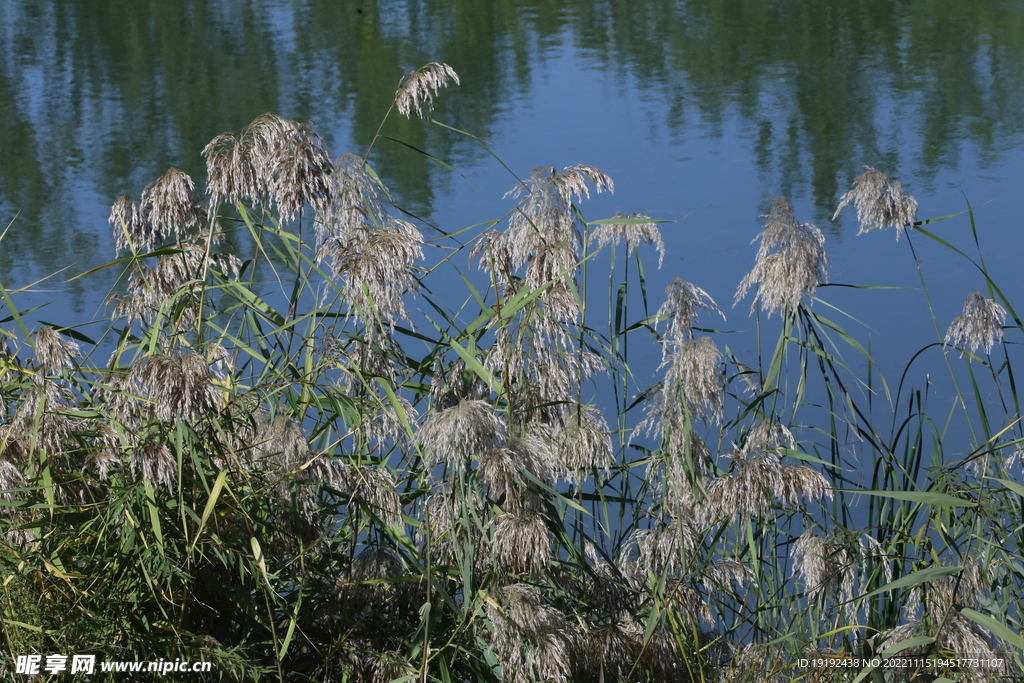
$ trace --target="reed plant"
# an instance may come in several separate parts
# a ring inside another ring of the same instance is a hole
[[[644,263],[665,251],[656,221],[642,213],[587,222],[580,208],[592,192],[613,192],[612,178],[592,166],[538,167],[509,192],[516,204],[501,219],[427,239],[397,206],[363,154],[332,158],[311,126],[266,114],[237,134],[221,134],[206,147],[207,187],[202,197],[189,177],[175,168],[143,189],[139,200],[118,198],[110,215],[124,277],[107,330],[95,341],[73,327],[31,326],[13,291],[3,292],[0,441],[2,614],[7,676],[18,654],[93,653],[102,661],[204,660],[213,663],[209,681],[538,681],[993,680],[1021,674],[1024,503],[1019,454],[1024,435],[1008,339],[1023,323],[978,256],[979,287],[956,320],[910,360],[893,388],[867,348],[824,312],[828,262],[820,229],[798,220],[785,198],[771,202],[754,265],[736,295],[751,296],[759,353],[742,359],[705,325],[723,312],[700,286],[674,278],[660,307],[648,306]],[[855,205],[864,231],[883,226],[957,249],[916,217],[916,202],[882,172],[869,168],[839,206]],[[427,116],[439,91],[459,79],[448,65],[430,64],[402,79],[391,111],[462,133]],[[912,383],[925,356],[941,361],[959,390],[946,406]],[[662,362],[654,385],[637,378],[628,357],[660,349]],[[610,251],[607,321],[599,321],[602,281],[593,258]],[[451,291],[458,256],[479,270],[461,274],[464,292]],[[827,667],[855,656],[879,665]]]

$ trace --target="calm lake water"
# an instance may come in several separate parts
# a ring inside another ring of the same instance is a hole
[[[753,264],[763,199],[782,195],[828,235],[832,282],[904,287],[880,290],[822,289],[820,297],[864,322],[849,326],[896,374],[913,351],[938,338],[970,292],[986,284],[971,264],[918,237],[914,241],[938,316],[933,323],[905,237],[898,244],[892,231],[857,236],[853,214],[830,220],[839,198],[866,163],[887,172],[919,199],[921,219],[951,214],[973,203],[988,266],[1011,299],[1024,288],[1020,259],[1024,210],[1024,4],[1016,2],[841,0],[819,4],[786,0],[509,2],[495,3],[225,0],[140,3],[127,0],[0,0],[0,223],[14,222],[0,245],[0,283],[13,290],[65,269],[16,299],[24,307],[49,304],[33,317],[67,324],[101,317],[116,274],[109,270],[64,285],[65,279],[112,259],[108,207],[122,192],[138,196],[144,185],[174,165],[202,180],[201,149],[216,133],[238,130],[264,111],[313,122],[333,153],[365,150],[403,73],[431,60],[449,63],[463,83],[439,97],[434,118],[481,137],[515,174],[524,178],[533,165],[594,164],[615,178],[616,195],[596,197],[581,207],[590,220],[639,211],[676,222],[663,225],[668,254],[661,271],[647,273],[655,307],[668,280],[678,276],[702,286],[727,310],[728,322],[705,321],[737,332],[754,329],[747,302],[729,310],[737,283]],[[371,159],[402,207],[447,232],[499,217],[513,205],[500,197],[516,179],[472,140],[425,123],[394,117],[384,131],[456,167],[458,175],[391,141],[377,144]],[[976,255],[966,216],[933,226],[945,239]],[[741,350],[755,348],[749,334],[721,341]]]

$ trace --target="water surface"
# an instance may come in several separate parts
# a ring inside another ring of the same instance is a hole
[[[438,98],[435,118],[484,139],[518,178],[534,165],[592,164],[613,175],[617,193],[583,204],[589,219],[642,210],[666,220],[667,262],[647,279],[656,304],[667,281],[677,276],[701,285],[727,309],[739,280],[752,267],[763,199],[783,194],[828,236],[833,282],[901,286],[901,290],[822,289],[821,297],[866,322],[855,330],[894,368],[949,323],[970,291],[985,284],[970,264],[931,244],[914,241],[937,311],[932,321],[906,241],[880,231],[857,237],[853,216],[830,220],[839,198],[866,163],[888,172],[919,200],[922,219],[962,211],[968,199],[976,208],[984,255],[1008,295],[1022,290],[1020,271],[1024,121],[1024,6],[1017,2],[863,1],[525,2],[491,3],[231,0],[152,3],[85,0],[0,0],[0,222],[14,221],[0,248],[0,282],[13,289],[68,268],[19,298],[22,307],[50,304],[36,316],[68,324],[101,316],[116,274],[110,270],[66,284],[62,280],[112,259],[108,206],[123,192],[137,197],[144,185],[174,165],[203,181],[202,148],[216,133],[235,131],[266,110],[313,123],[334,153],[366,150],[404,72],[432,60],[447,62],[460,74],[463,84]],[[370,157],[403,209],[447,232],[503,215],[512,205],[500,197],[517,179],[472,139],[421,121],[391,117],[383,132],[454,166],[459,175],[394,142],[379,141]],[[962,217],[934,226],[944,237],[974,254],[967,218]],[[742,303],[718,326],[749,331],[754,325]],[[722,342],[750,351],[754,342],[734,335]]]

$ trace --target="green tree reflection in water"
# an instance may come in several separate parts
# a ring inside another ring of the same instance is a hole
[[[928,180],[944,169],[955,169],[966,142],[981,152],[982,163],[995,163],[1012,138],[1024,131],[1024,85],[1019,78],[1024,42],[1024,13],[1016,4],[865,0],[816,3],[759,0],[502,2],[308,0],[301,2],[191,0],[177,3],[80,0],[0,1],[0,220],[22,212],[0,255],[0,278],[13,283],[72,264],[79,270],[104,262],[111,253],[106,228],[93,219],[121,193],[134,192],[173,164],[200,178],[203,164],[194,152],[220,131],[237,130],[264,110],[315,121],[335,152],[366,147],[403,71],[434,59],[454,65],[464,86],[444,95],[444,119],[488,140],[496,137],[515,102],[530,92],[535,71],[567,44],[581,52],[602,74],[631,76],[641,93],[661,100],[663,124],[654,135],[683,140],[696,118],[721,136],[725,123],[738,119],[749,132],[759,173],[771,192],[812,195],[820,216],[830,215],[840,191],[868,163]],[[375,163],[405,207],[419,216],[429,216],[449,174],[420,155],[387,141],[374,148]],[[393,116],[384,132],[462,168],[484,153],[460,135],[426,134],[422,123]]]

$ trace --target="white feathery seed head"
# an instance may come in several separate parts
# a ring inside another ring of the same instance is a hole
[[[149,267],[139,261],[133,263],[133,275],[129,282],[127,295],[113,298],[116,302],[115,315],[124,316],[133,321],[138,319],[152,321],[156,319],[160,310],[170,301],[185,300],[177,323],[178,329],[185,329],[194,324],[197,319],[202,287],[191,286],[206,277],[205,267],[214,267],[227,277],[237,276],[241,262],[236,256],[226,253],[207,253],[206,238],[215,244],[222,238],[218,230],[200,239],[192,239],[174,245],[178,252],[157,257],[155,267]]]
[[[965,303],[962,314],[953,320],[946,333],[945,344],[962,345],[969,348],[972,354],[980,347],[984,349],[985,353],[990,353],[994,344],[1003,338],[1003,326],[1007,313],[1001,305],[990,299],[985,298],[979,291],[972,291]]]
[[[254,164],[251,132],[247,129],[237,136],[232,133],[223,133],[212,139],[203,149],[202,154],[206,161],[207,183],[207,192],[212,203],[226,201],[234,203],[243,200],[251,200],[260,205],[265,203],[269,194],[265,180],[257,170]]]
[[[459,468],[468,459],[489,453],[506,438],[506,427],[495,414],[491,405],[485,401],[475,400],[463,400],[454,406],[430,414],[416,434],[417,440],[424,452],[430,466],[443,462],[448,462]]]
[[[685,398],[688,409],[693,417],[704,420],[717,420],[721,418],[723,406],[721,374],[720,366],[722,355],[711,337],[704,336],[694,340],[681,343],[666,356],[661,367],[668,366],[664,381],[661,401],[678,402],[680,391]]]
[[[541,297],[549,319],[561,321],[575,321],[580,311],[575,292],[575,274],[580,255],[581,239],[577,216],[572,201],[590,197],[589,181],[597,192],[613,191],[615,185],[607,174],[591,166],[578,165],[564,168],[560,173],[550,166],[535,167],[527,180],[505,194],[517,198],[527,194],[510,218],[508,230],[490,242],[488,258],[481,260],[481,266],[492,269],[498,264],[506,262],[514,269],[526,267],[524,284],[532,290],[547,286]]]
[[[399,112],[408,118],[414,112],[422,118],[433,109],[433,100],[441,89],[447,87],[451,81],[459,86],[461,80],[453,68],[443,63],[431,62],[418,69],[407,74],[396,92],[394,103]]]
[[[724,314],[709,294],[702,289],[675,277],[666,288],[667,298],[658,311],[659,317],[666,316],[671,318],[664,337],[663,353],[667,353],[670,347],[692,340],[693,336],[692,328],[697,321],[699,311],[716,312],[724,318]]]
[[[320,138],[312,129],[311,124],[292,121],[268,112],[257,118],[238,136],[228,133],[217,136],[202,150],[207,163],[208,189],[213,201],[250,199],[259,206],[276,205],[282,222],[287,222],[299,215],[308,203],[317,211],[326,210],[331,198],[330,181],[334,165]]]
[[[555,469],[558,476],[578,486],[594,470],[601,470],[607,477],[614,460],[609,426],[599,408],[591,404],[576,404],[560,418],[560,429],[554,433],[553,442],[555,450]]]
[[[886,583],[891,583],[893,580],[892,558],[880,541],[869,534],[862,535],[860,543],[860,553],[863,560],[874,559],[882,568],[886,579]],[[867,571],[867,565],[865,562],[863,570]]]
[[[33,333],[36,339],[36,352],[37,358],[42,365],[45,373],[49,375],[56,375],[73,367],[73,358],[81,358],[80,346],[70,339],[66,339],[49,326],[42,326]]]
[[[342,280],[342,297],[365,321],[378,320],[391,326],[399,319],[407,318],[403,302],[404,295],[417,289],[419,284],[412,265],[423,259],[423,236],[413,224],[390,216],[383,207],[380,197],[382,189],[378,181],[367,172],[363,160],[348,153],[337,162],[337,169],[330,179],[332,200],[321,212],[317,222],[318,260],[331,259],[333,277]]]
[[[383,225],[359,239],[342,244],[339,239],[327,239],[320,255],[332,257],[332,275],[342,280],[342,295],[345,301],[366,320],[379,318],[383,323],[392,325],[399,319],[407,319],[403,301],[404,295],[417,289],[419,284],[411,265],[423,258],[423,236],[413,224],[405,220],[391,218]]]
[[[17,452],[27,454],[32,447],[53,455],[69,450],[79,448],[74,435],[86,426],[82,419],[68,416],[65,412],[81,408],[77,398],[67,386],[53,381],[43,380],[22,391],[16,413],[10,423],[7,435],[7,457]]]
[[[500,608],[491,601],[487,602],[486,613],[491,625],[491,643],[502,665],[504,683],[532,683],[537,680],[552,683],[564,683],[569,679],[572,648],[572,634],[566,623],[565,618],[557,609],[544,603],[539,590],[528,584],[518,583],[501,588],[496,596],[501,604]]]
[[[485,517],[484,502],[473,490],[468,496],[456,494],[449,484],[436,489],[423,503],[420,512],[424,519],[417,531],[417,542],[428,548],[430,555],[443,563],[456,564],[463,556],[467,541],[473,549],[476,568],[485,569],[490,553],[481,534],[482,530],[476,521]],[[468,520],[468,527],[463,520]]]
[[[660,502],[663,513],[673,519],[691,518],[706,485],[711,457],[711,453],[704,441],[697,432],[690,429],[689,449],[684,446],[685,429],[669,435],[668,448],[662,449],[654,464],[656,469],[656,502]]]
[[[798,506],[802,500],[832,499],[832,488],[824,476],[807,466],[784,463],[779,455],[770,451],[755,451],[750,453],[735,452],[725,457],[733,461],[729,472],[711,479],[707,487],[707,499],[704,513],[705,521],[714,522],[723,518],[758,519],[770,514],[777,506],[792,508]]]
[[[108,221],[113,227],[116,249],[119,253],[130,246],[141,252],[151,251],[156,242],[162,240],[163,236],[159,236],[154,233],[144,213],[128,195],[121,195],[112,206]]]
[[[8,428],[6,425],[0,428],[0,492],[8,492],[20,487],[23,485],[24,478],[20,468],[8,460],[6,451],[9,445],[7,432]]]
[[[641,212],[627,216],[617,212],[613,218],[624,220],[620,223],[607,223],[599,225],[593,232],[593,238],[601,248],[611,243],[617,244],[625,240],[630,251],[638,248],[640,244],[650,244],[655,246],[659,255],[658,267],[662,266],[665,253],[665,246],[659,229],[646,213]]]
[[[334,161],[335,171],[331,178],[331,202],[319,216],[316,225],[318,245],[322,245],[327,239],[334,238],[340,247],[346,247],[349,241],[361,239],[385,221],[386,212],[381,200],[381,195],[386,192],[379,179],[371,175],[364,160],[355,154],[347,153]]]
[[[758,303],[770,314],[796,308],[805,295],[813,296],[819,284],[827,282],[829,262],[824,247],[824,236],[818,228],[810,224],[797,221],[792,208],[786,199],[780,197],[773,201],[764,230],[754,241],[761,240],[754,268],[741,282],[736,294],[735,303],[742,299],[752,287],[757,286],[757,292],[752,303],[751,312]]]
[[[165,174],[145,187],[141,195],[140,206],[150,225],[152,240],[146,243],[147,251],[160,244],[167,235],[174,235],[180,238],[207,220],[207,213],[194,189],[194,183],[191,177],[176,168],[170,168]]]
[[[495,516],[488,525],[491,536],[490,543],[492,561],[501,571],[513,574],[539,576],[551,563],[551,540],[543,513],[533,510],[523,509],[512,513],[506,513]]]
[[[631,616],[625,615],[623,617],[602,625],[586,629],[581,638],[582,656],[583,663],[592,680],[597,681],[603,675],[606,681],[625,681],[644,652],[644,626]]]
[[[752,569],[735,558],[727,557],[720,559],[702,570],[702,582],[706,591],[710,594],[721,591],[731,591],[738,587],[744,587],[750,585],[756,585],[756,574]]]
[[[994,599],[993,585],[999,580],[996,575],[998,562],[987,561],[975,555],[969,555],[960,560],[964,568],[956,574],[912,587],[907,600],[906,611],[909,622],[878,636],[882,642],[879,649],[886,649],[915,636],[926,635],[937,639],[933,645],[913,646],[900,653],[910,657],[926,657],[937,650],[950,652],[952,657],[988,659],[1000,660],[1001,656],[988,645],[995,639],[990,632],[961,614],[962,607],[980,609],[988,601]],[[976,682],[1002,680],[1008,669],[1003,661],[1001,667],[965,668],[965,674],[961,680]]]
[[[866,171],[855,179],[851,190],[842,196],[833,218],[834,221],[846,206],[853,203],[856,209],[860,226],[859,235],[875,227],[896,227],[898,240],[903,230],[916,222],[917,202],[913,196],[904,194],[899,181],[890,183],[888,175],[870,166],[865,166]]]
[[[849,545],[834,535],[822,536],[817,533],[817,528],[812,526],[799,537],[793,547],[793,574],[800,577],[805,586],[805,594],[810,602],[823,602],[829,600],[836,604],[843,603],[844,611],[850,623],[856,623],[856,607],[853,602],[859,553],[854,553]]]
[[[481,479],[489,488],[491,498],[502,503],[505,510],[514,511],[525,509],[535,509],[539,507],[530,492],[533,486],[524,472],[543,482],[550,484],[554,484],[556,456],[546,441],[538,436],[511,437],[503,444],[495,447],[489,452],[484,452],[478,456],[479,466],[478,471]]]
[[[212,381],[212,372],[205,359],[197,353],[191,352],[180,355],[159,355],[149,356],[136,363],[129,373],[135,394],[150,402],[157,419],[170,422],[178,419],[193,422],[218,405],[219,393]]]
[[[143,447],[136,453],[133,462],[134,467],[141,471],[143,478],[155,488],[163,484],[168,490],[172,490],[177,479],[178,468],[177,461],[167,445],[154,441],[147,441]]]
[[[783,424],[774,420],[762,419],[754,423],[745,436],[742,449],[742,453],[751,453],[762,450],[776,450],[780,448],[796,449],[796,440],[790,429]]]
[[[361,502],[386,525],[391,526],[401,525],[402,520],[402,511],[396,482],[392,473],[383,465],[371,466],[342,465],[341,469],[343,476],[342,481],[331,484],[332,488],[348,492],[352,499]]]

